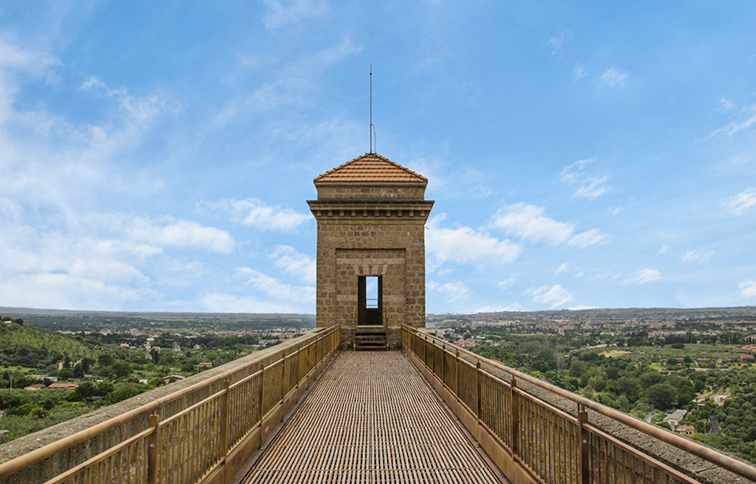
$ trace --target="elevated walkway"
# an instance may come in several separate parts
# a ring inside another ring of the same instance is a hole
[[[396,482],[419,483],[446,482],[471,483],[496,483],[500,482],[454,421],[437,396],[405,355],[398,351],[382,352],[342,352],[259,460],[243,482],[247,484],[282,482],[310,483],[317,482]]]
[[[217,484],[274,482],[407,482],[511,482],[517,484],[737,484],[756,481],[756,467],[652,425],[445,342],[426,331],[406,326],[402,328],[402,352],[341,352],[341,331],[336,327],[311,331],[296,339],[234,362],[0,446],[0,484],[138,483],[149,484]]]

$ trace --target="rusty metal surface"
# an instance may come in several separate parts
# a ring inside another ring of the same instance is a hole
[[[276,440],[245,479],[245,484],[284,482],[396,482],[419,483],[444,482],[475,483],[498,483],[497,479],[438,401],[436,396],[402,353],[392,351],[378,353],[342,352]]]

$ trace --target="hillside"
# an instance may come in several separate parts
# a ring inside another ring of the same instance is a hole
[[[68,357],[72,361],[76,361],[85,357],[94,358],[101,352],[97,350],[98,342],[88,342],[80,336],[67,335],[34,327],[30,325],[13,322],[9,324],[2,322],[0,326],[0,367],[20,366],[44,369],[49,365]]]

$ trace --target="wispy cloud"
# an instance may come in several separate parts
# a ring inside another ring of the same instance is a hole
[[[639,271],[634,275],[624,280],[623,283],[627,285],[633,284],[636,285],[641,285],[645,284],[649,282],[656,281],[662,279],[662,274],[657,270],[645,268]]]
[[[741,215],[744,211],[756,206],[756,188],[749,188],[738,194],[724,200],[723,205],[737,216]]]
[[[590,176],[586,174],[586,166],[595,162],[598,158],[595,157],[587,159],[579,160],[565,167],[560,174],[560,181],[570,186],[577,186],[576,190],[573,195],[574,198],[583,198],[589,200],[593,200],[607,192],[611,188],[608,184],[608,176]]]
[[[577,63],[574,67],[572,71],[572,74],[573,80],[577,81],[583,78],[588,76],[588,72],[585,67],[585,66],[579,63]]]
[[[603,86],[613,87],[616,86],[622,87],[625,83],[629,77],[629,73],[625,71],[621,71],[613,67],[608,69],[598,76],[598,83]]]
[[[692,261],[693,262],[701,262],[701,263],[705,262],[713,255],[714,251],[707,251],[687,250],[685,254],[681,258],[682,261],[688,262]]]
[[[181,220],[164,224],[157,224],[144,218],[136,218],[131,222],[131,226],[126,229],[130,238],[136,240],[147,242],[154,244],[176,247],[190,247],[203,248],[213,252],[228,254],[234,250],[235,243],[229,232],[212,227],[205,227],[196,222]]]
[[[284,300],[299,303],[313,303],[315,300],[315,286],[296,286],[283,282],[280,280],[248,267],[241,267],[236,272],[237,276],[244,278],[249,285],[256,291],[268,297],[280,300]]]
[[[316,281],[316,261],[307,255],[299,252],[291,246],[281,245],[276,245],[274,252],[269,257],[274,260],[275,266],[282,269],[285,273],[296,275],[302,282],[313,285]]]
[[[318,0],[264,0],[266,11],[262,18],[264,26],[269,30],[274,30],[292,24],[298,24],[304,19],[321,16],[329,10],[329,6],[326,1]]]
[[[516,282],[516,278],[514,275],[507,278],[507,279],[496,282],[495,285],[501,289],[506,289]]]
[[[666,253],[669,252],[670,248],[669,246],[665,244],[658,250],[657,255],[661,255]]]
[[[513,262],[519,255],[522,249],[519,245],[508,240],[500,240],[485,233],[465,226],[454,228],[443,228],[439,224],[443,217],[436,217],[429,222],[426,240],[426,249],[428,254],[435,259],[435,263],[439,265],[447,261],[460,264],[472,263],[481,264],[505,264]]]
[[[551,38],[548,42],[552,49],[552,54],[554,54],[562,48],[565,44],[573,36],[572,31],[568,30],[563,30],[560,34],[556,36]]]
[[[574,296],[573,292],[557,284],[551,286],[545,285],[538,288],[530,288],[525,291],[525,294],[531,297],[533,302],[551,305],[551,308],[562,306],[572,300]]]
[[[474,313],[483,313],[506,312],[517,312],[526,311],[525,307],[518,303],[514,303],[506,306],[501,305],[495,306],[487,306],[481,307],[475,310]]]
[[[314,53],[310,53],[281,66],[276,65],[275,74],[270,80],[259,85],[250,92],[246,92],[225,105],[214,118],[212,126],[216,128],[222,127],[252,113],[270,112],[278,108],[295,107],[298,111],[306,107],[312,107],[317,98],[315,94],[321,86],[320,75],[342,60],[361,51],[362,47],[354,42],[347,36],[337,43],[322,49]],[[240,71],[244,72],[249,68],[240,62]]]
[[[756,103],[742,108],[742,112],[746,115],[744,119],[733,121],[711,133],[710,137],[717,137],[721,138],[726,137],[730,137],[738,133],[749,129],[752,125],[756,124]]]
[[[521,202],[503,208],[497,211],[493,218],[491,225],[503,229],[508,233],[532,243],[544,243],[552,245],[573,245],[581,248],[603,244],[607,237],[597,229],[592,229],[575,235],[575,227],[571,224],[557,221],[544,215],[544,209]]]
[[[722,98],[718,100],[717,105],[717,110],[721,112],[727,112],[731,111],[736,108],[736,105],[732,100],[724,98]]]
[[[555,272],[555,274],[558,274],[566,272],[569,268],[569,263],[564,263],[560,265],[560,266]]]
[[[208,209],[212,211],[217,211],[229,217],[233,221],[244,225],[266,230],[291,231],[313,218],[309,215],[300,213],[288,208],[268,205],[257,198],[249,198],[244,200],[223,200],[216,202],[204,202],[198,205],[202,209]]]
[[[471,293],[470,289],[462,282],[452,282],[441,284],[432,281],[427,284],[428,291],[442,294],[448,302],[453,302],[457,303],[469,300]]]
[[[203,310],[210,312],[227,313],[294,313],[298,312],[296,307],[291,304],[283,302],[272,302],[268,300],[261,300],[253,296],[239,296],[221,293],[209,293],[201,297],[200,304]]]
[[[740,296],[744,298],[756,298],[756,280],[748,280],[739,284],[739,287],[741,290]]]

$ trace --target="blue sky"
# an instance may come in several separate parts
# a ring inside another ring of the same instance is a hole
[[[427,309],[430,313],[606,307],[690,307],[756,305],[756,4],[749,2],[591,2],[262,0],[211,2],[1,2],[0,13],[0,306],[116,310],[240,312],[314,312],[316,224],[304,200],[315,198],[313,177],[368,151],[368,69],[372,63],[377,152],[430,178],[426,197],[437,201],[427,227]]]

